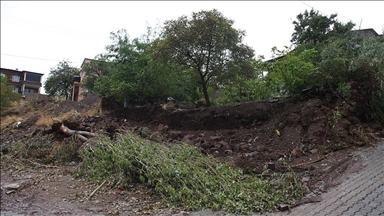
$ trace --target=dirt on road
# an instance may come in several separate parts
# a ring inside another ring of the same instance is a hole
[[[49,99],[40,99],[33,101],[34,106],[28,108],[28,112],[15,110],[6,112],[2,115],[1,148],[1,211],[10,211],[28,214],[86,215],[103,214],[142,215],[147,214],[158,215],[162,214],[166,215],[180,213],[182,209],[171,208],[162,203],[160,198],[145,188],[137,185],[129,190],[119,190],[101,182],[88,182],[82,178],[73,178],[81,166],[81,162],[77,157],[70,162],[58,165],[52,161],[45,163],[32,158],[25,160],[14,158],[15,153],[9,150],[12,144],[41,136],[50,136],[49,145],[56,145],[70,138],[60,130],[61,123],[73,130],[86,131],[108,135],[113,139],[116,134],[131,131],[151,140],[176,144],[186,143],[199,149],[202,153],[215,156],[224,162],[229,162],[250,174],[260,174],[265,166],[276,172],[285,172],[292,171],[300,175],[309,193],[320,194],[328,188],[341,182],[343,173],[350,170],[351,165],[360,162],[352,157],[360,148],[366,148],[384,137],[384,131],[381,125],[364,121],[363,115],[365,107],[360,104],[360,97],[353,97],[348,101],[343,101],[329,95],[317,96],[306,95],[299,99],[280,99],[266,101],[245,103],[223,107],[213,107],[187,108],[176,104],[139,106],[99,112],[100,99],[93,95],[80,102],[60,101]],[[300,203],[317,201],[312,196]],[[77,149],[83,144],[79,141]]]

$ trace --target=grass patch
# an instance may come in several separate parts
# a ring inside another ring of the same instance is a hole
[[[7,152],[12,158],[24,160],[25,159],[38,163],[43,164],[57,164],[59,165],[68,163],[74,161],[80,161],[79,150],[81,146],[78,141],[71,137],[66,139],[59,143],[52,143],[52,135],[45,135],[47,136],[35,137],[23,142],[17,142],[13,143],[7,147]]]
[[[241,170],[233,168],[228,164],[219,163],[217,159],[202,154],[195,148],[185,145],[170,146],[141,139],[130,132],[112,141],[108,138],[102,138],[98,140],[90,140],[83,147],[81,154],[84,165],[84,172],[90,180],[102,180],[109,179],[115,187],[125,188],[134,183],[141,183],[146,185],[162,196],[164,201],[170,206],[181,207],[190,211],[196,211],[204,209],[223,210],[231,213],[246,214],[275,210],[279,204],[291,204],[302,197],[304,192],[299,180],[290,174],[273,174],[271,179],[264,179],[254,176],[245,176]]]

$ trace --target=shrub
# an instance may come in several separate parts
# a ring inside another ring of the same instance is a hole
[[[21,98],[19,94],[13,92],[12,87],[7,85],[7,81],[5,77],[4,76],[0,76],[0,98],[0,107],[2,111],[3,109],[4,108],[9,107],[13,101],[17,101]]]

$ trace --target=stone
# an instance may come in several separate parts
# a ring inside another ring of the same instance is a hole
[[[296,149],[293,149],[291,153],[293,154],[291,155],[294,155],[296,157],[300,157],[304,154],[303,153],[299,148],[294,148]]]
[[[338,121],[337,124],[339,130],[348,130],[352,124],[351,123],[351,122],[346,119],[342,119]]]
[[[179,131],[169,131],[168,133],[171,138],[173,139],[177,139],[181,134],[181,132]]]
[[[318,149],[316,148],[311,150],[310,151],[311,154],[316,154],[318,151]]]
[[[266,149],[265,145],[257,145],[256,148],[257,151],[262,152],[266,151]]]
[[[289,209],[289,206],[285,204],[279,204],[278,209],[281,211],[285,211]]]
[[[220,139],[220,137],[218,136],[210,136],[209,138],[214,141]]]

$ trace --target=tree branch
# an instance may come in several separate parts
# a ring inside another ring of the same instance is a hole
[[[60,127],[60,130],[67,135],[71,136],[75,134],[76,134],[78,138],[84,142],[88,140],[88,138],[84,137],[87,136],[93,137],[97,135],[94,133],[89,132],[85,131],[80,131],[72,130],[62,124]],[[84,134],[85,136],[83,136]]]

